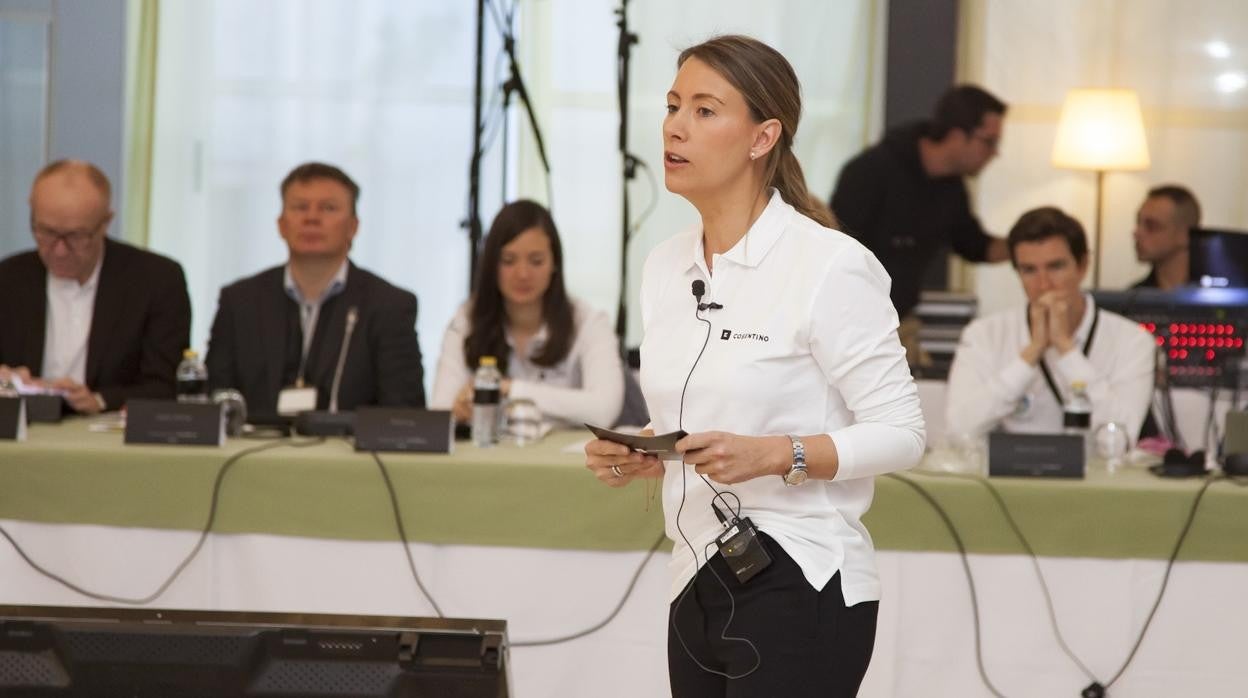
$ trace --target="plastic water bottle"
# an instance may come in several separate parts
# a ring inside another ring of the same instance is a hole
[[[1248,354],[1240,357],[1236,364],[1236,368],[1235,387],[1232,398],[1231,410],[1240,410],[1245,409],[1245,400],[1248,399]]]
[[[1083,438],[1085,464],[1091,452],[1091,443],[1090,434],[1092,406],[1086,391],[1086,384],[1081,381],[1074,381],[1071,386],[1071,395],[1064,407],[1063,431],[1067,434],[1079,435]]]
[[[496,356],[482,356],[474,376],[474,397],[473,402],[471,432],[473,443],[478,447],[491,447],[499,441],[499,431],[501,395],[500,391],[501,375],[498,369]]]
[[[206,367],[199,357],[196,351],[188,348],[184,351],[182,360],[176,370],[176,394],[179,402],[209,402],[208,389],[208,373]]]

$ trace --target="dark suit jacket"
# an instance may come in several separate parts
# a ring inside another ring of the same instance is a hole
[[[119,409],[129,398],[173,398],[175,394],[175,373],[183,351],[189,344],[191,308],[182,266],[165,257],[110,239],[106,240],[87,348],[85,383],[92,390],[101,394],[110,410]],[[46,288],[47,270],[33,250],[0,261],[0,363],[28,367],[35,376],[42,370],[47,306]]]
[[[416,331],[417,297],[350,263],[344,290],[323,305],[309,352],[305,382],[317,388],[318,410],[327,408],[349,307],[358,307],[358,319],[349,343],[337,404],[342,411],[365,405],[424,407],[425,403],[421,357]],[[235,388],[244,394],[250,414],[274,416],[279,392],[289,384],[285,375],[289,357],[300,351],[287,343],[295,340],[288,329],[299,313],[296,302],[287,295],[283,285],[284,266],[275,267],[222,288],[208,346],[207,367],[212,388]]]

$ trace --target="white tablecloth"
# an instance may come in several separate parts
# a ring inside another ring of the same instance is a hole
[[[214,535],[185,573],[153,607],[425,616],[433,612],[416,588],[398,544],[336,541],[264,535]],[[424,581],[448,616],[507,619],[512,643],[574,633],[601,620],[615,605],[644,554],[413,544],[411,548]],[[861,696],[989,697],[976,672],[970,595],[956,554],[881,552],[878,557],[884,591],[875,654]],[[1162,606],[1132,666],[1111,689],[1114,697],[1248,696],[1248,663],[1241,661],[1248,636],[1248,564],[1190,562],[1177,564]],[[514,648],[510,653],[513,695],[519,698],[631,698],[668,695],[665,670],[666,552],[650,561],[619,617],[598,633],[566,644],[537,648]],[[1051,631],[1030,561],[1023,557],[975,555],[970,558],[979,594],[987,674],[1006,696],[1075,696],[1088,681],[1060,651]],[[1053,589],[1059,620],[1073,650],[1103,682],[1118,669],[1156,597],[1164,562],[1045,558],[1040,563]],[[93,591],[139,597],[156,588],[194,543],[196,533],[3,521],[2,525],[42,564]],[[0,540],[0,604],[98,605],[36,573]]]

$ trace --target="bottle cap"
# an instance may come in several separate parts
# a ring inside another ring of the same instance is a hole
[[[497,361],[496,357],[487,355],[485,356],[481,356],[479,362],[480,366],[497,366]]]

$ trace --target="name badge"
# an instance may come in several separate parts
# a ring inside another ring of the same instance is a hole
[[[317,391],[315,387],[288,387],[279,392],[277,404],[277,413],[281,416],[294,416],[301,412],[315,410],[317,406]]]

